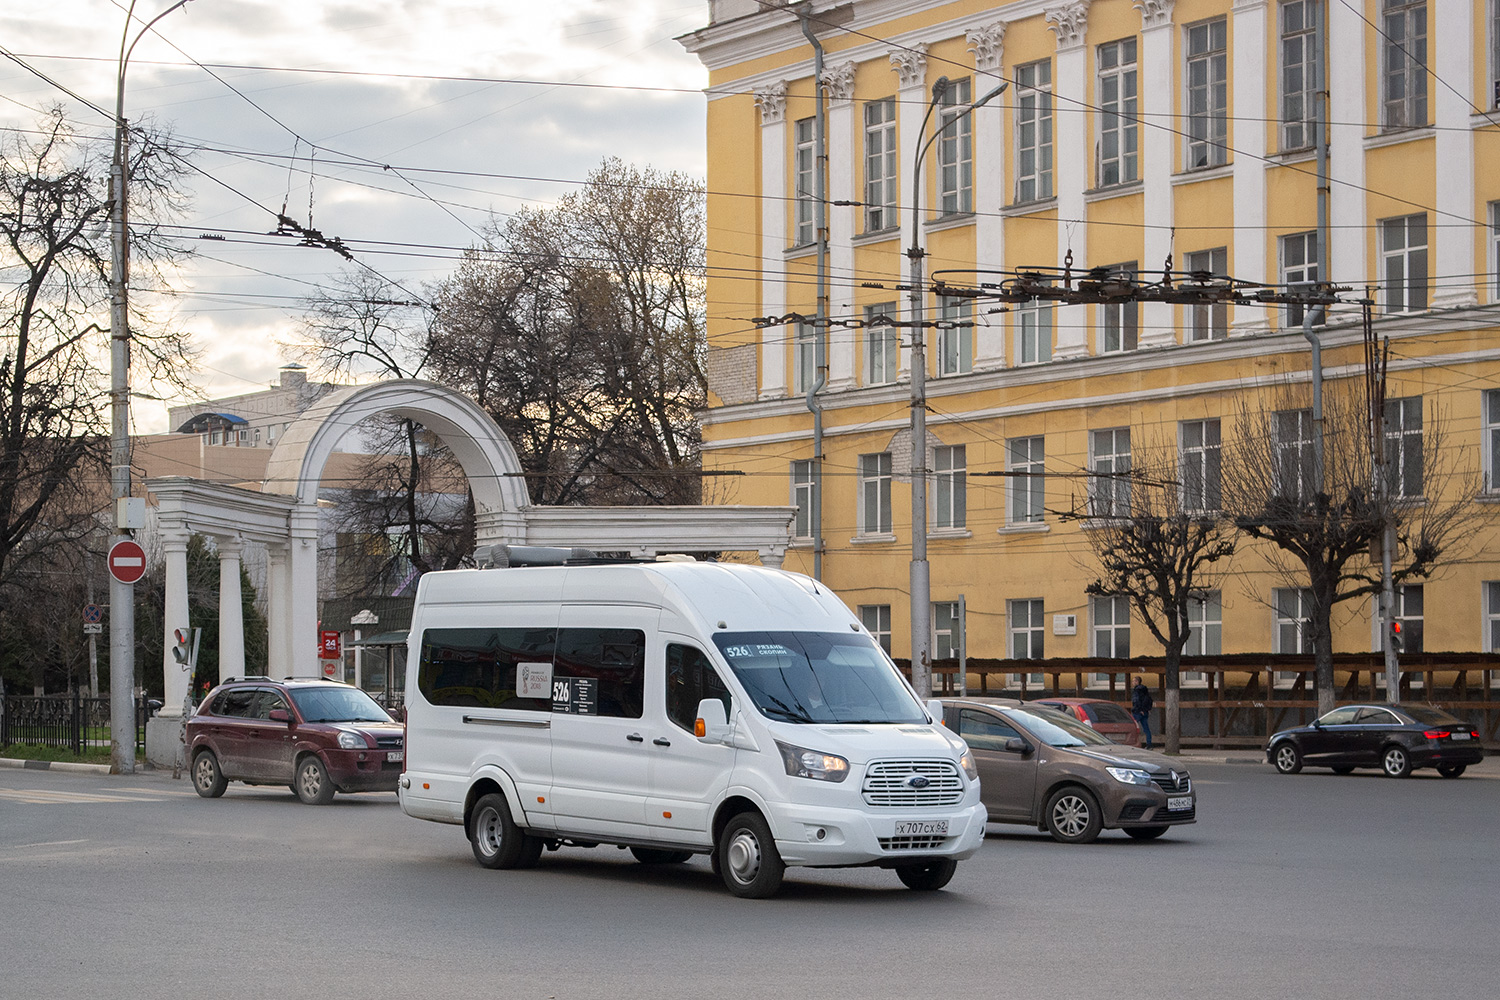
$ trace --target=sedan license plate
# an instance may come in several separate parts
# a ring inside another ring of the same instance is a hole
[[[387,755],[387,761],[392,762],[400,762],[404,761],[404,751],[398,750],[394,751],[389,751]]]
[[[894,825],[894,836],[946,835],[948,831],[948,820],[928,820],[926,821],[897,821]]]
[[[1168,811],[1182,811],[1191,809],[1193,806],[1193,801],[1191,796],[1185,796],[1181,797],[1172,797],[1167,799],[1167,807]]]
[[[1470,734],[1463,732],[1452,732],[1450,735],[1451,740],[1456,741],[1466,741],[1470,739]]]

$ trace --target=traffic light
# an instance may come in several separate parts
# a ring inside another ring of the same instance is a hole
[[[196,664],[198,640],[202,630],[198,628],[178,628],[173,630],[175,643],[172,649],[173,659],[186,670],[192,669]]]
[[[1398,652],[1402,651],[1403,647],[1402,638],[1402,627],[1400,622],[1396,620],[1392,620],[1389,627],[1390,635],[1391,648]]]

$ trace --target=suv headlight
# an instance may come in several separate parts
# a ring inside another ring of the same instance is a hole
[[[819,752],[776,741],[776,745],[782,756],[787,775],[833,782],[842,782],[849,774],[849,762],[843,757]]]
[[[1152,780],[1149,774],[1144,770],[1116,767],[1106,767],[1107,772],[1118,781],[1128,784],[1139,785],[1150,785]]]
[[[978,779],[977,768],[971,753],[966,751],[960,756],[959,763],[964,773],[970,781],[974,781]]]
[[[338,744],[341,749],[368,749],[368,744],[364,737],[360,734],[354,732],[344,731],[340,731],[338,738]]]

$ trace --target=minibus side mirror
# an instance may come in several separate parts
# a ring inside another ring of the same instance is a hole
[[[723,702],[716,698],[702,699],[698,707],[695,725],[695,734],[703,743],[727,743],[731,740],[733,730],[729,723]]]
[[[944,707],[940,699],[929,699],[925,706],[928,713],[934,723],[941,725],[945,725],[945,718]]]

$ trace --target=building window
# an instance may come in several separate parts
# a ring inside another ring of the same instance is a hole
[[[958,602],[935,602],[932,606],[933,635],[931,649],[932,659],[954,659],[958,657],[962,625]]]
[[[1007,465],[1009,489],[1009,522],[1013,524],[1040,523],[1044,518],[1045,479],[1044,474],[1044,438],[1039,436],[1010,439],[1007,445]]]
[[[1490,105],[1491,109],[1500,109],[1500,0],[1491,0],[1491,11],[1489,21],[1490,43],[1490,72],[1489,79],[1491,84]]]
[[[1097,657],[1120,658],[1130,658],[1130,620],[1129,597],[1122,595],[1091,598],[1093,641],[1093,655]]]
[[[1097,90],[1100,115],[1099,153],[1097,171],[1097,186],[1104,187],[1135,181],[1138,176],[1138,138],[1137,111],[1138,91],[1137,68],[1137,40],[1131,38],[1100,45],[1097,50],[1098,73]]]
[[[862,605],[857,609],[862,624],[888,655],[891,653],[891,605]]]
[[[1320,46],[1318,36],[1321,15],[1319,10],[1320,0],[1288,0],[1280,6],[1281,22],[1280,49],[1281,57],[1282,150],[1307,149],[1315,144],[1316,96],[1320,86]]]
[[[1312,653],[1313,649],[1311,634],[1312,592],[1306,588],[1276,588],[1273,593],[1276,627],[1273,652],[1280,654]]]
[[[1423,653],[1424,590],[1422,585],[1402,585],[1394,588],[1395,608],[1395,617],[1401,627],[1400,639],[1402,653]]]
[[[1090,481],[1090,516],[1098,518],[1127,518],[1131,512],[1131,482],[1129,475],[1131,469],[1130,432],[1127,427],[1093,431],[1090,435],[1091,469],[1093,476]]]
[[[1484,443],[1483,453],[1485,488],[1487,492],[1500,492],[1500,390],[1485,390],[1483,396]]]
[[[1211,656],[1222,655],[1222,600],[1220,591],[1209,591],[1190,596],[1188,603],[1189,638],[1182,652],[1187,656]]]
[[[1112,353],[1135,350],[1138,345],[1139,302],[1133,300],[1126,302],[1107,303],[1099,306],[1101,317],[1099,333],[1099,353]],[[1110,275],[1122,277],[1133,282],[1136,275],[1136,261],[1109,267],[1105,269]]]
[[[964,374],[972,372],[973,342],[972,303],[968,299],[943,297],[940,314],[943,325],[938,330],[938,372],[940,376]]]
[[[899,336],[897,328],[890,324],[896,309],[895,303],[885,303],[865,307],[865,322],[866,383],[872,385],[894,383],[897,378],[899,355]]]
[[[1383,127],[1389,130],[1419,127],[1428,125],[1427,92],[1427,0],[1383,0],[1383,76],[1382,87]]]
[[[811,323],[798,321],[795,328],[793,348],[794,352],[794,390],[799,393],[804,393],[811,389],[816,379],[816,329]]]
[[[1014,659],[1044,659],[1044,616],[1042,599],[1008,600],[1008,613],[1010,640],[1010,656]]]
[[[861,534],[890,534],[892,529],[891,485],[892,479],[892,455],[888,452],[859,455],[860,502],[859,517],[859,530]]]
[[[898,226],[897,190],[897,153],[894,97],[868,103],[865,107],[865,228],[868,233]]]
[[[795,245],[801,246],[811,244],[816,240],[814,204],[815,188],[816,150],[814,144],[814,118],[805,118],[795,122],[795,151],[794,158],[796,224],[795,229]]]
[[[1187,27],[1187,88],[1188,122],[1187,167],[1193,169],[1217,166],[1227,162],[1227,86],[1226,19],[1218,18]]]
[[[1052,325],[1053,307],[1051,302],[1032,302],[1019,307],[1016,313],[1016,364],[1021,365],[1043,363],[1051,360],[1052,346]]]
[[[1424,482],[1422,407],[1421,396],[1387,400],[1384,404],[1384,428],[1385,442],[1384,455],[1386,482],[1389,495],[1402,498],[1414,498],[1423,496]]]
[[[1381,248],[1385,289],[1385,311],[1389,313],[1416,312],[1426,310],[1428,293],[1427,218],[1426,212],[1380,221]]]
[[[1218,419],[1183,422],[1180,426],[1181,451],[1180,456],[1181,506],[1184,511],[1194,512],[1217,511],[1222,505],[1221,460],[1221,425]]]
[[[1189,337],[1192,342],[1226,339],[1228,335],[1228,307],[1226,302],[1215,302],[1211,304],[1197,304],[1189,307],[1190,317]],[[1186,268],[1190,274],[1207,276],[1211,278],[1225,278],[1228,272],[1227,249],[1223,247],[1186,253]]]
[[[1310,283],[1319,281],[1317,233],[1313,231],[1288,235],[1281,238],[1282,284],[1291,286],[1301,283]],[[1286,326],[1290,329],[1300,328],[1304,322],[1305,308],[1302,304],[1287,304],[1286,309]]]
[[[1483,608],[1485,652],[1500,652],[1500,581],[1488,581],[1483,584],[1484,590],[1484,604]]]
[[[222,438],[223,434],[222,429],[214,429],[210,431],[209,439],[209,443],[213,445],[218,445],[222,443]]]
[[[1495,278],[1494,287],[1496,301],[1500,301],[1500,202],[1492,202],[1490,206],[1492,221],[1492,260]],[[1496,83],[1496,103],[1500,107],[1500,81]],[[1495,0],[1497,9],[1500,9],[1500,0]],[[1500,25],[1497,25],[1496,32],[1500,36]]]
[[[1316,460],[1314,445],[1312,411],[1308,409],[1291,410],[1274,413],[1274,443],[1276,459],[1275,478],[1277,491],[1280,496],[1295,501],[1310,500],[1315,482]]]
[[[939,529],[963,529],[966,525],[966,447],[962,445],[950,446],[941,446],[934,449],[933,465],[934,475],[934,526]]]
[[[972,116],[966,112],[971,101],[971,81],[966,78],[950,82],[940,104],[938,153],[939,173],[939,199],[942,215],[972,213],[973,168]]]
[[[1015,72],[1016,90],[1016,203],[1023,203],[1051,198],[1053,194],[1053,118],[1050,61],[1042,61],[1018,67]]]
[[[791,500],[797,511],[794,520],[794,537],[801,539],[812,539],[812,514],[815,484],[813,474],[814,463],[810,460],[800,460],[791,462]]]

